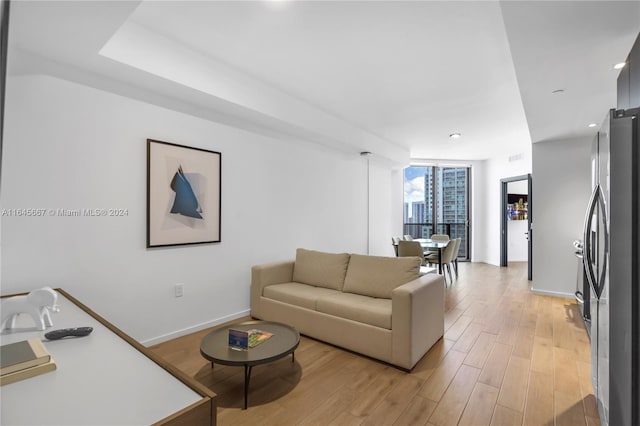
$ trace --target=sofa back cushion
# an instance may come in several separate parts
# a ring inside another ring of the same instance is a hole
[[[421,263],[421,259],[417,257],[390,257],[370,256],[351,254],[343,289],[344,292],[354,293],[379,298],[391,298],[393,289],[401,285],[418,278]]]
[[[328,253],[298,248],[296,254],[296,259],[293,272],[293,281],[300,283],[342,291],[350,255],[346,253]]]

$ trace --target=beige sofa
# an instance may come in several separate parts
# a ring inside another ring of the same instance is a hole
[[[411,257],[400,258],[328,253],[298,249],[295,260],[255,266],[252,269],[251,298],[251,315],[255,318],[286,323],[295,327],[303,334],[386,362],[409,371],[444,333],[444,282],[441,275],[431,274],[419,276],[420,259]]]

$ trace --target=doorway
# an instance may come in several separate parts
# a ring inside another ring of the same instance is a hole
[[[532,280],[532,242],[533,238],[532,221],[532,178],[530,174],[501,179],[500,183],[501,187],[501,204],[500,209],[501,215],[500,262],[500,266],[507,267],[509,259],[509,228],[513,232],[520,228],[526,238],[526,257],[528,265],[527,270],[528,280]],[[519,181],[526,184],[526,194],[522,194],[524,186],[518,186]],[[510,194],[510,183],[515,190]],[[522,226],[525,222],[526,226]]]

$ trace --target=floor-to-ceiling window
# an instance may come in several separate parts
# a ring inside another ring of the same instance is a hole
[[[462,239],[458,258],[469,259],[470,199],[470,167],[414,166],[405,168],[404,181],[404,235],[410,235],[414,238],[430,238],[432,234],[448,234],[451,239],[458,238]]]

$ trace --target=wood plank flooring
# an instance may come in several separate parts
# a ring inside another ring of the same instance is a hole
[[[243,410],[243,369],[217,366],[213,370],[199,352],[200,340],[210,329],[159,344],[151,348],[168,361],[218,394],[218,425],[466,425],[549,425],[553,426],[600,425],[591,383],[589,341],[574,300],[531,294],[526,276],[526,263],[515,263],[506,268],[474,263],[460,263],[460,276],[445,292],[445,334],[409,374],[390,366],[303,336],[293,365],[288,357],[267,365],[255,367],[251,378],[248,410]]]

